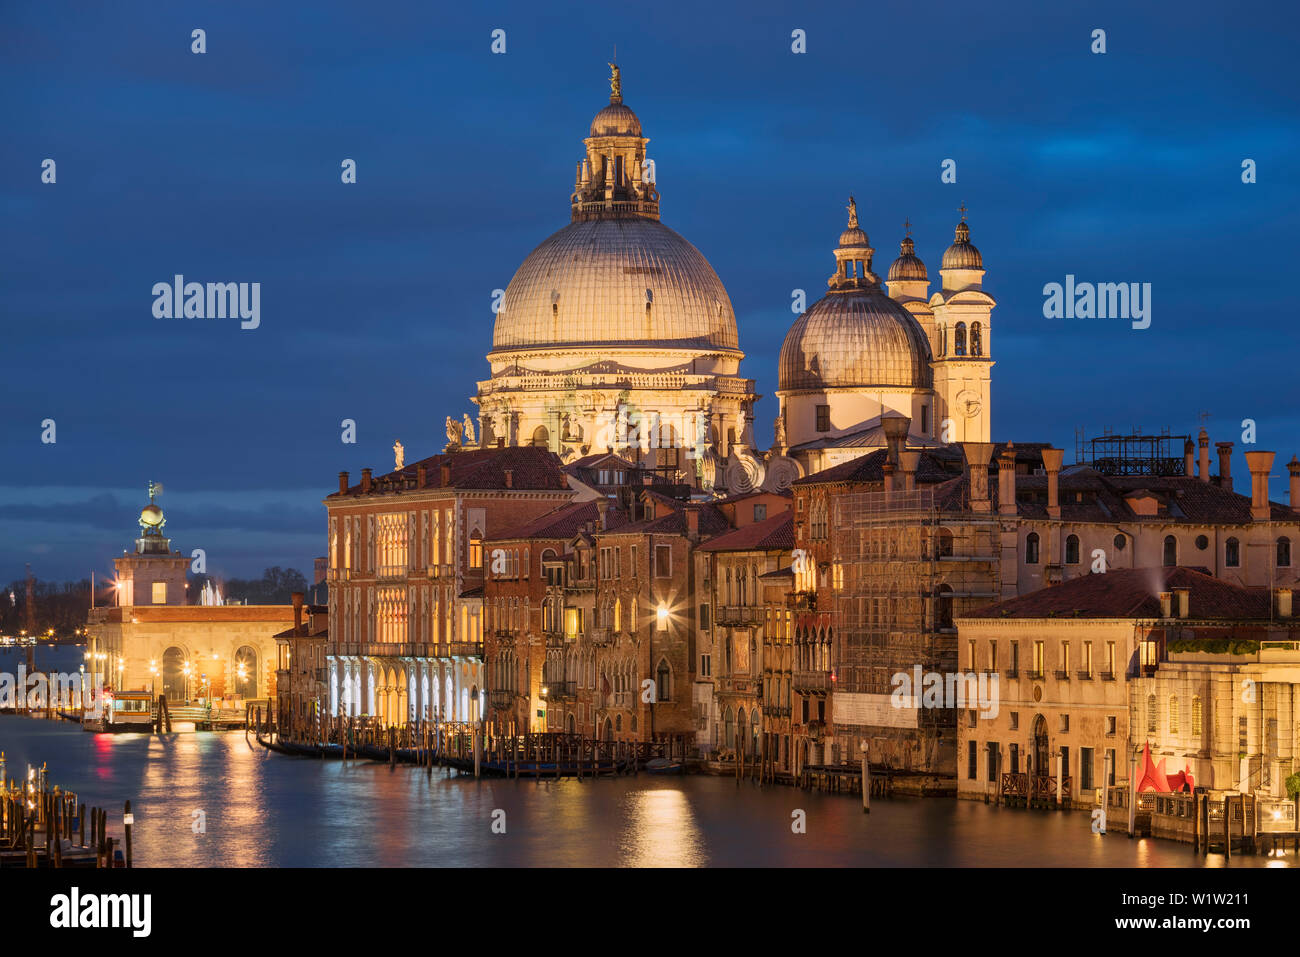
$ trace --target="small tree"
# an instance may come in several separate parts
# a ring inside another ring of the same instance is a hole
[[[1300,772],[1289,776],[1285,781],[1285,786],[1288,796],[1294,800],[1300,793]]]

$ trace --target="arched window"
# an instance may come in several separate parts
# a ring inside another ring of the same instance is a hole
[[[1032,532],[1027,535],[1025,546],[1025,560],[1026,564],[1039,564],[1039,536],[1036,532]]]
[[[982,330],[981,323],[977,321],[971,324],[970,331],[970,352],[971,356],[982,356]]]
[[[1279,567],[1290,567],[1291,563],[1291,544],[1289,538],[1285,536],[1282,536],[1277,539],[1276,548],[1276,565]]]
[[[967,353],[967,332],[965,322],[958,322],[955,327],[954,344],[954,354],[957,356],[965,356]]]
[[[670,669],[665,659],[661,659],[657,669],[657,686],[656,690],[657,694],[657,701],[662,702],[666,702],[671,700],[670,694],[671,690],[671,676]]]
[[[242,646],[237,650],[234,662],[235,694],[244,698],[257,698],[257,684],[258,656],[256,650],[250,646]]]
[[[1157,703],[1154,695],[1148,695],[1147,700],[1147,733],[1152,734],[1156,733],[1157,727]]]
[[[1238,539],[1234,537],[1230,537],[1225,541],[1224,562],[1226,567],[1236,568],[1240,566],[1240,547]]]
[[[1067,537],[1065,544],[1065,564],[1079,564],[1080,558],[1080,542],[1077,535],[1072,534]]]
[[[954,537],[951,531],[945,528],[941,528],[938,533],[937,552],[937,557],[941,558],[954,556]]]
[[[732,709],[728,705],[724,717],[724,746],[727,748],[735,748],[735,718]]]
[[[469,567],[475,569],[482,569],[483,565],[483,555],[482,534],[476,529],[471,532],[469,539]]]
[[[1175,536],[1169,535],[1164,538],[1163,545],[1163,555],[1162,564],[1165,566],[1175,566],[1177,563],[1177,542]]]
[[[953,601],[951,587],[945,584],[939,587],[936,597],[936,624],[938,629],[951,629],[953,625]]]
[[[544,448],[549,447],[549,430],[543,425],[538,425],[533,433],[531,444],[536,447],[540,447]]]
[[[1177,695],[1171,695],[1169,701],[1169,713],[1168,717],[1169,727],[1169,734],[1174,735],[1179,734],[1179,703]]]
[[[1201,700],[1198,696],[1193,696],[1191,710],[1192,732],[1193,736],[1199,736],[1203,734],[1203,716]]]

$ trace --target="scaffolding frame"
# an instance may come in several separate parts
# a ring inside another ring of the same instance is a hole
[[[911,674],[918,664],[923,672],[954,673],[958,668],[955,616],[1000,599],[1001,527],[996,514],[939,509],[932,488],[904,491],[862,491],[837,496],[834,513],[835,596],[834,600],[836,692],[891,694],[897,673]],[[843,726],[835,716],[837,733],[870,737],[886,762],[903,759],[903,751],[919,748],[924,769],[947,774],[955,773],[957,712],[952,709],[920,709],[916,729]]]

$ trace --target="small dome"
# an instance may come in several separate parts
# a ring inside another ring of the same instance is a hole
[[[590,136],[625,135],[642,136],[642,129],[639,119],[631,109],[619,102],[610,104],[597,113],[591,123]]]
[[[860,228],[856,226],[851,226],[843,231],[839,238],[838,245],[839,248],[869,248],[869,241],[865,232]]]
[[[887,281],[906,281],[913,280],[928,281],[927,269],[921,259],[914,253],[914,243],[910,236],[904,239],[900,245],[900,256],[891,264],[887,277]]]
[[[982,257],[979,251],[969,240],[969,228],[964,219],[956,227],[954,243],[943,254],[941,266],[941,270],[983,269]]]
[[[139,521],[142,526],[151,527],[161,526],[164,516],[161,508],[151,503],[143,508],[141,512]]]
[[[830,292],[795,321],[783,344],[779,359],[779,389],[784,390],[843,388],[929,389],[932,385],[931,354],[926,335],[913,315],[873,284],[866,288]]]

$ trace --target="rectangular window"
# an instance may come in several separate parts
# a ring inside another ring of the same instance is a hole
[[[1010,715],[1010,730],[1018,730],[1019,724],[1019,713],[1014,711],[1009,713]]]
[[[700,626],[702,630],[708,630],[710,627],[710,606],[707,604],[701,604],[699,607],[699,614]]]
[[[998,644],[996,640],[989,641],[989,670],[995,673],[998,669]]]
[[[968,742],[968,764],[967,773],[968,779],[973,780],[977,779],[977,744],[973,739]]]
[[[1115,673],[1116,653],[1116,643],[1113,641],[1108,641],[1106,651],[1106,673],[1113,677]]]
[[[994,783],[997,779],[998,744],[991,741],[987,743],[986,762],[987,782]]]
[[[759,522],[764,521],[767,517],[767,508],[766,504],[755,504],[753,507],[753,522]]]
[[[1061,642],[1061,668],[1062,672],[1068,675],[1070,667],[1070,642],[1067,640]]]
[[[1087,791],[1092,790],[1095,786],[1094,782],[1093,749],[1085,747],[1080,749],[1080,781],[1082,790]]]
[[[1106,734],[1109,736],[1114,736],[1117,732],[1117,717],[1114,715],[1107,716],[1106,729],[1107,727]]]
[[[167,600],[167,591],[165,582],[152,582],[152,588],[151,601],[155,604],[165,604]]]
[[[968,642],[968,658],[967,667],[973,670],[976,666],[976,640],[971,638]]]
[[[707,677],[711,676],[711,654],[701,654],[701,670],[700,672],[702,677]]]
[[[825,432],[830,431],[831,426],[830,421],[830,409],[829,405],[818,405],[816,408],[816,431],[821,432]]]
[[[1011,654],[1010,671],[1013,673],[1018,673],[1019,667],[1019,641],[1012,641],[1010,648]]]
[[[1093,672],[1092,649],[1092,641],[1085,641],[1083,644],[1083,659],[1081,665],[1083,673],[1091,678]]]
[[[1019,771],[1020,757],[1019,746],[1016,742],[1009,745],[1009,773],[1018,775]]]
[[[655,577],[660,578],[671,578],[671,545],[655,545]]]
[[[1033,650],[1033,672],[1037,675],[1041,676],[1044,672],[1045,654],[1045,644],[1043,640],[1035,640]]]
[[[1113,748],[1106,751],[1107,766],[1106,775],[1106,786],[1114,786],[1116,779],[1116,752]]]
[[[1070,728],[1070,721],[1069,714],[1064,713],[1060,715],[1060,731],[1063,733],[1069,732]]]

